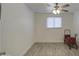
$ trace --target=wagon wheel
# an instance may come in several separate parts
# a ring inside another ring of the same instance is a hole
[[[78,49],[78,47],[76,43],[74,46],[75,49]]]

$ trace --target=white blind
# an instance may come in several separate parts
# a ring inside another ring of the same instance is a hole
[[[47,20],[47,26],[46,24],[47,28],[61,28],[62,26],[62,18],[60,17],[48,17]]]

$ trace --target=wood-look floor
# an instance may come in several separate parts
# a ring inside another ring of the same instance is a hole
[[[26,56],[79,56],[79,49],[77,49],[77,50],[73,48],[70,50],[68,46],[62,43],[35,43],[29,50],[25,55]]]

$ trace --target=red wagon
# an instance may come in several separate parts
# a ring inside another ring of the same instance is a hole
[[[67,30],[64,30],[64,43],[68,45],[69,47],[69,49],[74,48],[78,49],[76,48],[78,48],[76,41],[76,36],[78,35],[75,35],[75,37],[71,37],[71,31],[69,29],[65,29]]]

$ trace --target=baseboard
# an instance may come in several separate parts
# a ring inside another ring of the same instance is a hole
[[[62,42],[34,42],[37,43],[64,43],[64,41]]]
[[[63,42],[35,42],[31,43],[27,48],[26,46],[26,49],[21,52],[23,53],[18,53],[19,55],[17,56],[25,56],[25,55],[29,50],[35,43],[65,43]]]
[[[41,43],[49,43],[47,44],[52,43],[65,43],[63,42],[37,42],[34,44]]]
[[[35,42],[31,44],[28,48],[23,51],[24,52],[19,55],[21,56],[25,56],[25,55],[34,44],[39,43],[65,43],[63,42]]]
[[[28,51],[35,43],[33,43],[23,51],[19,56],[25,56],[25,55]]]
[[[7,54],[5,52],[1,52],[3,53],[0,53],[0,56],[3,55]]]

